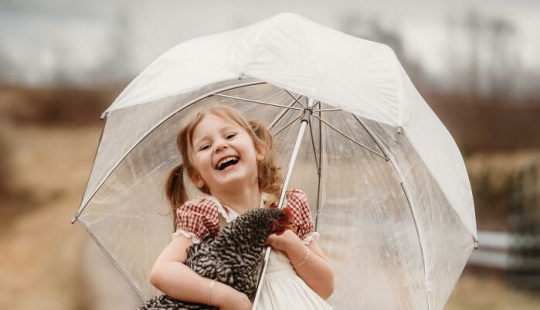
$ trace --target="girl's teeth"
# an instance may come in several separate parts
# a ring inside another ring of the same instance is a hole
[[[219,162],[218,161],[217,168],[217,169],[222,170],[224,168],[223,165],[231,161],[237,160],[237,157],[233,156],[231,156],[226,158],[225,158]]]

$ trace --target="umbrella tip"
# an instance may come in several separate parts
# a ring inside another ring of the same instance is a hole
[[[77,217],[73,217],[71,221],[71,224],[74,224],[77,220],[78,218]]]

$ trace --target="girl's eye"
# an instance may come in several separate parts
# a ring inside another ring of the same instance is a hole
[[[208,144],[204,144],[206,145],[202,145],[200,148],[201,152],[203,150],[209,149],[207,148],[210,148],[210,145]]]
[[[235,137],[236,135],[236,133],[230,133],[229,135],[228,133],[225,137],[225,139],[229,140]]]

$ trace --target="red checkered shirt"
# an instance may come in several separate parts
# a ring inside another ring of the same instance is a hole
[[[183,231],[189,234],[193,234],[198,240],[202,240],[206,237],[211,236],[216,236],[220,231],[218,207],[213,199],[206,197],[201,197],[188,201],[178,208],[176,212],[177,220],[177,231]],[[297,234],[302,241],[312,234],[314,229],[307,198],[304,192],[298,189],[290,189],[286,195],[286,205],[291,208],[293,215],[293,220],[297,227]]]

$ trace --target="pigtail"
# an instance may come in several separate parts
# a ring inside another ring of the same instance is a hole
[[[264,148],[265,158],[258,162],[258,183],[261,190],[273,196],[271,200],[277,201],[278,197],[280,196],[281,188],[283,181],[280,171],[280,167],[275,163],[274,154],[274,140],[272,135],[266,126],[258,121],[252,120],[248,122],[256,138],[255,141],[255,146]]]
[[[169,173],[167,177],[165,188],[165,193],[173,212],[174,220],[174,224],[176,228],[176,209],[188,200],[188,195],[185,187],[184,180],[184,166],[181,162],[180,164],[174,167]]]

